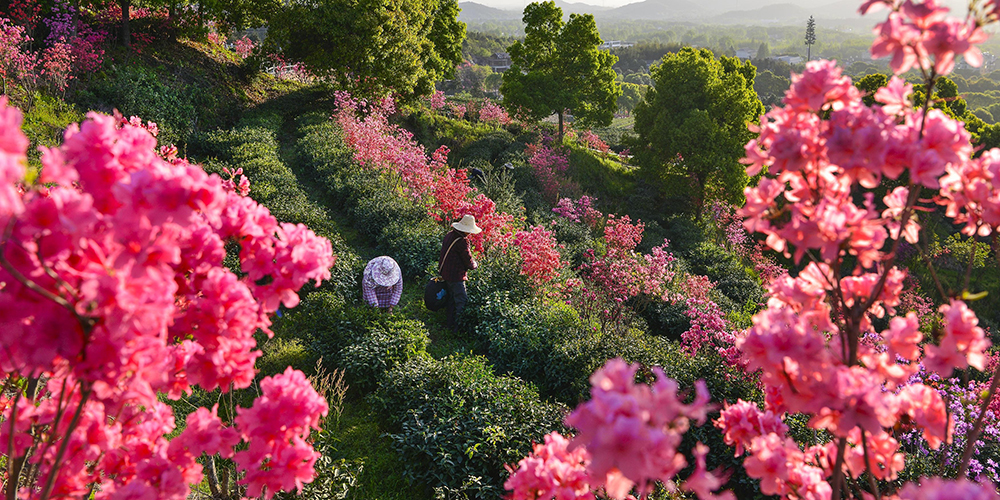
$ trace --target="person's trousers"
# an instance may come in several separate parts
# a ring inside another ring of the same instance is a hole
[[[448,297],[447,306],[447,325],[452,331],[457,330],[457,318],[462,312],[467,302],[467,293],[465,280],[456,282],[447,282]]]

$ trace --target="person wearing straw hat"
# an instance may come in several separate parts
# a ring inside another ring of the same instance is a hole
[[[400,267],[395,260],[387,256],[379,256],[368,262],[364,270],[362,284],[363,299],[371,306],[392,312],[393,307],[397,305],[401,297],[403,284]]]
[[[467,301],[467,292],[465,282],[467,278],[467,271],[477,268],[477,263],[472,257],[469,245],[466,237],[470,234],[478,234],[483,230],[476,225],[475,217],[471,215],[465,215],[460,221],[452,224],[453,230],[446,234],[443,240],[439,261],[440,271],[442,278],[446,283],[448,292],[447,315],[447,325],[453,331],[457,331],[457,318],[462,312]]]

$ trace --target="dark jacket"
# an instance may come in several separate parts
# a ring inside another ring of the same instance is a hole
[[[464,233],[456,230],[451,230],[444,238],[439,257],[439,262],[441,275],[444,280],[450,282],[466,281],[467,277],[467,270],[475,269],[478,265],[473,259],[470,250],[469,245]],[[455,242],[449,253],[448,248],[452,246],[452,242]],[[444,257],[447,251],[447,258]]]

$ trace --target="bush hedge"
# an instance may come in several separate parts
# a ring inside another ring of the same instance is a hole
[[[340,235],[339,229],[325,208],[313,203],[302,189],[298,180],[291,170],[281,159],[277,135],[283,121],[281,115],[276,112],[249,113],[232,130],[220,130],[199,135],[192,145],[194,152],[202,159],[207,170],[222,174],[222,167],[241,168],[251,183],[250,197],[267,207],[279,221],[304,224],[318,234],[330,240],[337,259],[331,279],[323,284],[324,289],[331,289],[348,298],[357,294],[358,278],[362,268],[362,261]],[[310,291],[308,285],[302,292]]]
[[[459,356],[437,361],[421,357],[390,372],[380,390],[370,398],[380,413],[387,415],[395,431],[390,435],[405,467],[404,475],[417,484],[434,485],[435,496],[492,499],[504,496],[503,483],[508,475],[503,465],[515,463],[531,452],[532,442],[540,442],[546,433],[561,428],[561,421],[567,409],[562,405],[540,402],[535,388],[519,379],[495,375],[483,357]]]

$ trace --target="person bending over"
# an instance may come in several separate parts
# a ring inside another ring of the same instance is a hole
[[[401,297],[403,285],[401,271],[395,260],[387,256],[379,256],[368,262],[365,268],[362,281],[363,298],[369,305],[391,312],[398,303]]]

